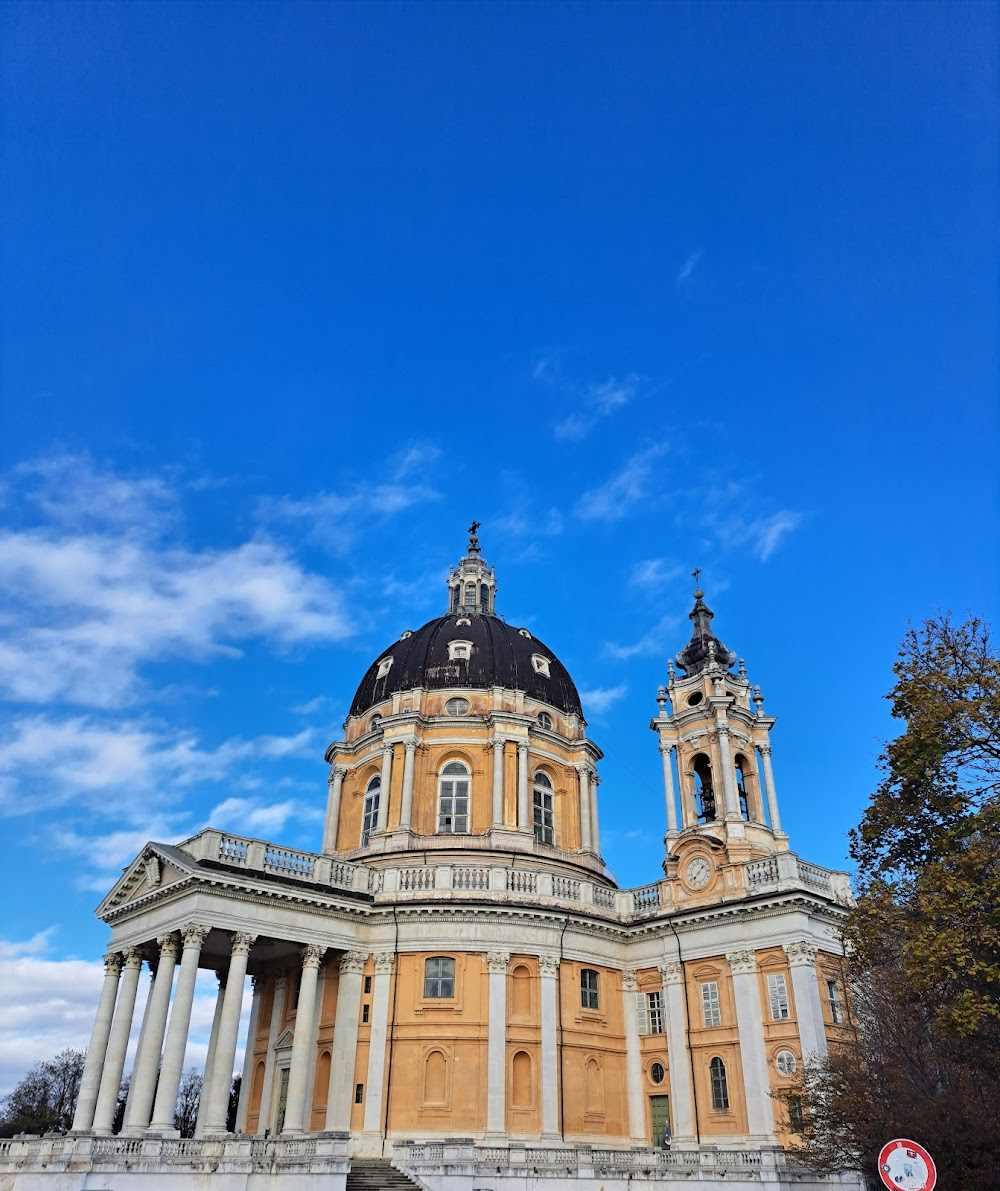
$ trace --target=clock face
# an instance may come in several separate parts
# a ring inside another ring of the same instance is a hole
[[[687,884],[694,889],[703,889],[708,883],[711,876],[711,867],[708,860],[703,857],[696,857],[687,866],[685,877]]]

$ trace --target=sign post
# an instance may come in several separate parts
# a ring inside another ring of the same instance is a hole
[[[895,1191],[932,1191],[936,1183],[936,1167],[929,1153],[919,1143],[906,1139],[894,1139],[883,1146],[878,1158],[879,1174],[884,1184]]]

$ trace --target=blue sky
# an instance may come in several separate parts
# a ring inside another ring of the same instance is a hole
[[[147,838],[180,839],[208,822],[307,848],[319,847],[326,774],[322,758],[367,664],[391,639],[445,610],[444,577],[474,516],[500,584],[497,609],[553,646],[576,679],[600,746],[603,852],[624,886],[656,879],[663,851],[659,756],[648,723],[667,657],[687,641],[692,569],[699,564],[720,637],[743,657],[778,722],[772,741],[783,822],[802,856],[836,868],[874,782],[879,742],[894,731],[883,697],[905,625],[945,608],[995,617],[997,604],[996,9],[976,4],[257,5],[244,4],[5,4],[2,19],[0,505],[0,807],[5,841],[0,1085],[63,1044],[87,1041],[106,929],[91,914],[99,896]]]

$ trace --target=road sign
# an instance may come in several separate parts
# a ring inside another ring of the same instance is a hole
[[[936,1183],[936,1167],[928,1152],[918,1143],[905,1139],[894,1139],[886,1144],[880,1152],[878,1160],[879,1173],[884,1184],[895,1191],[932,1191]]]

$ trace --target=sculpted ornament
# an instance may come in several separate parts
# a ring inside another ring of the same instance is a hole
[[[125,964],[125,969],[141,969],[144,959],[141,948],[135,947],[129,947],[124,950]]]
[[[340,960],[339,969],[342,974],[352,973],[359,974],[363,971],[367,957],[364,952],[344,952]]]
[[[238,932],[233,936],[231,953],[233,956],[244,955],[248,955],[257,937],[256,935],[243,932]]]
[[[683,968],[681,963],[677,961],[672,961],[659,965],[659,972],[664,986],[681,984],[683,980]]]
[[[172,959],[176,960],[179,952],[179,944],[177,936],[173,933],[156,937],[159,948],[159,954],[161,959]]]
[[[206,926],[198,924],[187,924],[181,930],[183,940],[183,944],[185,948],[191,947],[200,949],[205,939],[210,932],[210,928]]]
[[[741,950],[732,952],[727,952],[726,956],[733,974],[753,974],[757,967],[754,952],[749,950]]]
[[[622,973],[622,983],[623,991],[630,993],[636,993],[638,990],[638,981],[636,972],[633,970],[624,970]]]
[[[318,968],[322,958],[327,948],[314,944],[305,946],[301,950],[302,968]]]
[[[782,945],[791,966],[805,966],[814,967],[818,950],[815,946],[804,941],[798,941]]]
[[[379,952],[374,954],[374,966],[376,974],[386,974],[391,973],[395,958],[393,952]]]
[[[161,872],[159,858],[153,854],[148,854],[143,861],[147,888],[154,888],[159,885],[161,878]]]
[[[554,977],[558,974],[559,968],[559,957],[544,955],[538,958],[540,972],[543,977]]]
[[[118,952],[110,952],[104,956],[103,961],[106,974],[111,975],[119,976],[123,966],[123,956]]]
[[[506,973],[508,969],[510,954],[505,952],[489,952],[486,957],[488,969],[491,974],[496,973]]]

